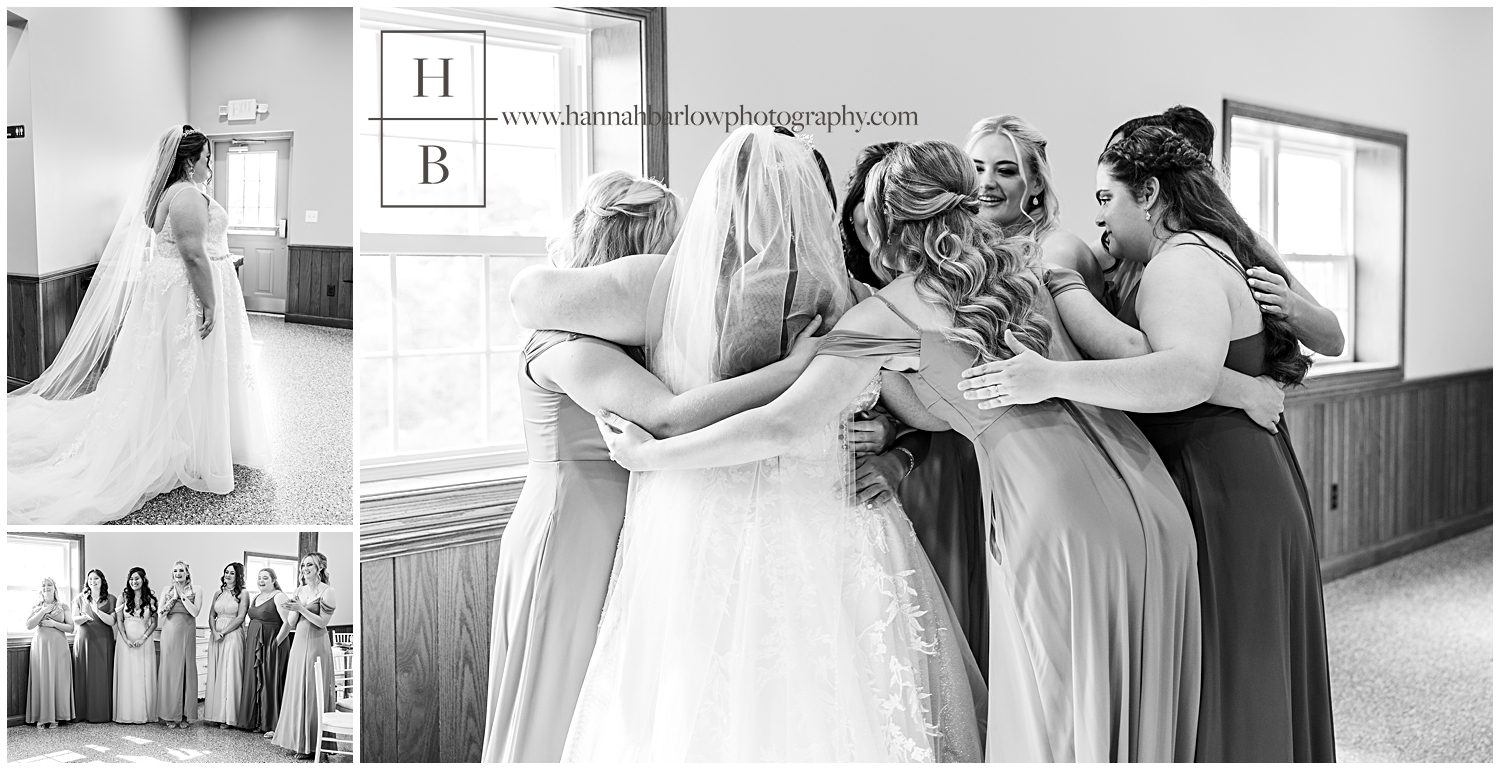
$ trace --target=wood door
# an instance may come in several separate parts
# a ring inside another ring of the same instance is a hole
[[[291,163],[290,140],[232,139],[214,142],[215,197],[230,214],[229,249],[241,259],[239,271],[245,304],[248,310],[284,314],[287,309],[288,258],[287,243],[287,194]]]

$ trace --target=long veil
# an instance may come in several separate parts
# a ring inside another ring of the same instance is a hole
[[[121,327],[144,264],[149,260],[152,238],[151,222],[173,165],[184,128],[180,124],[166,130],[148,151],[136,178],[142,180],[126,201],[102,253],[98,265],[65,341],[51,364],[31,383],[10,393],[10,399],[33,395],[49,400],[68,400],[91,391],[105,365],[115,338]]]
[[[721,146],[706,169],[680,233],[671,250],[673,275],[666,299],[661,337],[651,350],[652,370],[675,392],[752,371],[783,357],[796,337],[816,315],[821,315],[823,330],[829,329],[854,302],[835,224],[836,211],[807,142],[760,127],[738,129]]]

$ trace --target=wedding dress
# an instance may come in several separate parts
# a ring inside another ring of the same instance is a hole
[[[145,194],[127,204],[62,352],[40,379],[8,398],[8,507],[10,524],[93,524],[110,521],[141,507],[150,498],[180,486],[223,495],[234,489],[234,465],[265,467],[270,455],[256,380],[251,336],[240,285],[227,244],[228,214],[219,204],[187,184],[171,192],[208,208],[205,244],[215,295],[214,329],[206,338],[199,337],[200,306],[169,219],[152,238],[142,216],[148,204],[170,205],[158,187],[175,155],[182,128],[173,128],[160,139]]]
[[[898,502],[868,508],[851,502],[852,457],[840,434],[847,417],[876,403],[879,377],[814,439],[777,458],[735,467],[634,474],[609,596],[563,756],[568,761],[980,761],[987,691],[932,567]],[[662,269],[671,271],[659,341],[650,349],[651,368],[675,393],[775,361],[815,314],[829,327],[852,303],[833,224],[834,209],[806,144],[759,127],[733,133],[708,166],[678,240]]]

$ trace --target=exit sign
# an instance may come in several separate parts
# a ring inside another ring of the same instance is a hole
[[[12,125],[7,127],[7,138],[24,138],[26,134],[24,125]]]

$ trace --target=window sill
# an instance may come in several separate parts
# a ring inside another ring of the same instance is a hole
[[[525,481],[527,465],[510,465],[495,468],[364,483],[360,487],[360,559],[367,561],[499,540]]]
[[[1398,384],[1404,380],[1404,366],[1388,362],[1339,362],[1315,364],[1301,386],[1287,392],[1287,401],[1333,395],[1345,395]]]

